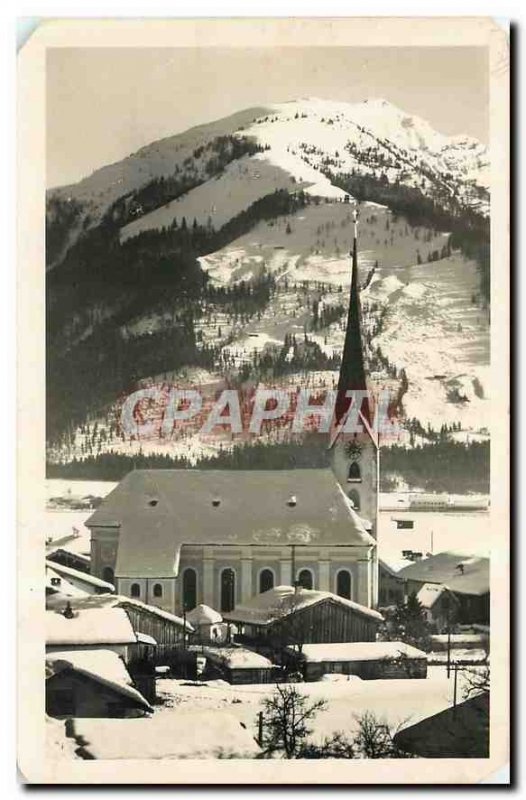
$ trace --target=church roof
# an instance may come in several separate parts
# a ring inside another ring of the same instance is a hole
[[[354,546],[375,544],[329,469],[299,469],[274,471],[152,470],[137,470],[129,473],[106,498],[85,524],[89,527],[120,527],[119,543],[115,574],[119,577],[170,577],[178,573],[180,550],[183,544],[222,545],[267,545]]]

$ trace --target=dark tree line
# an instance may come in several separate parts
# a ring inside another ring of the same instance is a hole
[[[386,205],[395,213],[403,215],[412,226],[424,226],[451,233],[449,244],[451,248],[459,248],[465,257],[475,260],[479,268],[481,283],[481,293],[489,304],[490,297],[490,220],[469,207],[460,205],[454,198],[450,198],[450,207],[446,209],[442,203],[424,194],[420,188],[407,186],[399,182],[390,183],[385,174],[379,177],[356,173],[332,173],[328,168],[323,171],[332,183],[355,197],[359,202],[371,201]]]

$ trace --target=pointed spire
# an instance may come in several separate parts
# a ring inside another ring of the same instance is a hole
[[[345,396],[347,390],[367,390],[367,386],[363,352],[363,345],[361,333],[361,310],[358,283],[357,231],[358,227],[358,216],[356,208],[353,213],[354,219],[354,234],[352,254],[352,269],[349,306],[346,333],[338,384],[335,417],[336,425],[340,422],[349,408],[350,399]],[[364,400],[362,406],[362,413],[370,423],[369,405],[368,400]]]

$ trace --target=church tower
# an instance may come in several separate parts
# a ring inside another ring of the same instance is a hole
[[[352,254],[352,266],[349,307],[345,340],[339,377],[335,410],[330,442],[332,469],[346,496],[351,500],[356,511],[373,537],[377,540],[378,532],[379,451],[378,440],[373,423],[374,408],[371,397],[363,395],[368,389],[363,349],[361,312],[358,279],[357,234],[358,222],[356,209],[354,215],[354,234]],[[372,577],[372,604],[377,605],[377,558],[375,554],[375,573]],[[356,412],[356,405],[360,406],[356,422],[362,432],[346,432],[345,427],[349,428],[351,420]],[[347,397],[350,390],[357,394]],[[355,404],[352,415],[351,404]]]

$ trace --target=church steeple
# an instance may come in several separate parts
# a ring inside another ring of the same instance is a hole
[[[356,209],[353,213],[354,219],[354,234],[352,252],[352,269],[350,291],[350,298],[345,339],[337,390],[337,398],[335,410],[335,422],[337,426],[348,411],[350,403],[350,398],[346,398],[346,391],[351,390],[367,391],[367,385],[363,351],[363,344],[361,330],[361,311],[358,281],[357,233],[358,225],[358,215]],[[362,406],[362,413],[370,424],[371,418],[368,400],[364,400]]]

